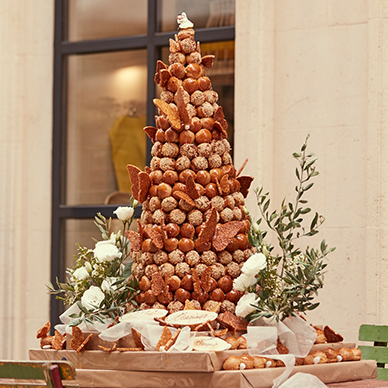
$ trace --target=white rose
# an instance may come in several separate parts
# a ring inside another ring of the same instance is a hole
[[[104,279],[101,285],[101,289],[105,292],[108,292],[113,291],[117,289],[117,285],[112,286],[117,280],[117,278],[115,277],[110,277],[105,279]]]
[[[247,289],[248,288],[252,286],[256,283],[256,279],[255,276],[249,275],[242,273],[239,277],[234,280],[233,284],[233,288],[239,291],[246,291]]]
[[[264,254],[262,253],[257,253],[253,255],[246,261],[241,269],[241,272],[247,275],[249,275],[254,276],[258,274],[258,272],[266,267],[266,258]]]
[[[107,241],[101,241],[96,243],[95,249],[93,251],[94,255],[97,259],[100,262],[107,261],[111,261],[115,259],[116,258],[121,258],[122,254],[119,250],[116,245],[115,245],[109,240],[105,240]]]
[[[252,293],[248,293],[248,294],[243,295],[239,300],[236,307],[235,314],[240,317],[244,318],[249,314],[254,311],[255,311],[255,308],[250,305],[256,303],[259,298],[258,298],[256,294]]]
[[[88,290],[86,290],[81,298],[81,302],[84,307],[89,310],[92,310],[100,306],[101,302],[104,300],[105,296],[104,294],[99,287],[95,286],[91,286]]]
[[[72,277],[73,279],[78,280],[84,280],[88,278],[89,276],[88,270],[84,267],[80,267],[73,272]]]
[[[112,213],[116,214],[117,218],[122,221],[124,222],[129,220],[133,216],[134,210],[134,208],[130,207],[124,207],[120,206]]]

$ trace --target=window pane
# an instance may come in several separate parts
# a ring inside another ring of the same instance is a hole
[[[143,0],[68,0],[68,40],[72,41],[98,39],[145,34],[147,33],[147,1]]]
[[[173,31],[177,29],[176,15],[186,12],[188,19],[194,23],[194,28],[205,28],[227,26],[235,25],[235,0],[163,0],[159,0],[160,14],[159,27],[160,25],[160,31]]]
[[[143,129],[146,123],[146,50],[135,50],[134,51],[78,56],[71,56],[68,60],[68,99],[66,153],[66,196],[65,203],[69,205],[94,204],[104,203],[108,195],[116,191],[129,192],[130,186],[126,165],[131,163],[144,169],[146,149],[146,136]]]
[[[210,77],[212,85],[212,89],[218,93],[219,98],[217,103],[222,106],[228,125],[228,139],[233,149],[234,141],[234,47],[234,41],[224,41],[220,42],[201,43],[201,52],[202,56],[211,54],[216,56],[213,68],[206,71],[206,75]],[[162,48],[162,59],[164,63],[168,64],[169,48]],[[158,85],[156,93],[158,97],[161,93],[162,89]]]
[[[74,266],[75,262],[74,254],[77,257],[78,248],[76,244],[78,244],[83,247],[86,247],[90,249],[94,249],[95,244],[92,238],[99,240],[101,239],[101,235],[99,231],[93,222],[93,219],[87,219],[83,220],[65,220],[65,264],[66,268],[70,268]]]

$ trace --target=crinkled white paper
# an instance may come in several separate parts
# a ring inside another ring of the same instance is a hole
[[[243,335],[247,341],[247,348],[254,350],[259,354],[277,354],[276,348],[277,340],[277,328],[274,326],[247,326],[247,333]]]
[[[69,323],[75,319],[69,316],[75,314],[79,314],[80,310],[76,303],[71,306],[59,317],[61,321],[65,326],[64,332],[71,334],[73,328],[69,326]],[[113,321],[112,319],[108,319],[103,323],[97,321],[91,324],[85,322],[81,323],[78,327],[84,332],[100,332],[106,329]],[[63,330],[62,326],[58,327]]]
[[[286,381],[279,387],[282,388],[299,388],[303,387],[304,388],[323,388],[327,387],[324,383],[315,376],[311,374],[303,373],[298,372]]]
[[[289,352],[293,354],[297,357],[303,358],[307,356],[315,342],[317,336],[316,332],[311,325],[310,325],[304,320],[298,316],[289,317],[278,323],[278,333],[279,337],[282,342],[289,350]]]

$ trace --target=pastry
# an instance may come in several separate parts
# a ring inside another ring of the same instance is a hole
[[[218,105],[218,93],[212,89],[211,79],[206,76],[206,71],[212,68],[215,59],[213,55],[201,56],[199,44],[194,40],[195,33],[191,23],[180,23],[180,31],[170,42],[169,65],[157,60],[155,82],[163,89],[159,97],[153,100],[159,112],[155,118],[155,127],[149,126],[143,128],[153,143],[150,167],[143,171],[134,166],[126,166],[133,186],[132,195],[144,205],[137,232],[129,231],[127,235],[131,242],[131,255],[134,261],[132,272],[139,282],[140,292],[135,299],[142,309],[161,304],[171,312],[184,308],[186,301],[199,303],[200,308],[221,313],[220,325],[233,331],[245,330],[247,322],[234,316],[235,306],[242,294],[233,290],[233,279],[240,275],[240,268],[253,252],[248,240],[249,218],[243,210],[244,201],[253,178],[236,175],[231,156],[231,148],[227,138],[227,124],[222,107]],[[187,286],[187,276],[193,277],[192,289]]]

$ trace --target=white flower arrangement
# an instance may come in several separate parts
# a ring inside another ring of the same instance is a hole
[[[121,315],[127,303],[131,302],[136,305],[134,298],[138,292],[138,286],[135,278],[131,276],[132,261],[129,255],[129,241],[125,233],[132,223],[134,212],[137,202],[131,199],[131,206],[119,207],[113,212],[122,221],[123,229],[117,233],[110,233],[110,219],[108,220],[99,213],[95,218],[95,224],[99,229],[102,235],[102,241],[95,241],[95,246],[93,250],[78,245],[78,256],[75,256],[76,262],[74,268],[68,268],[66,272],[69,275],[65,283],[60,283],[57,278],[57,290],[50,282],[47,286],[50,294],[56,294],[58,299],[62,299],[65,305],[77,305],[81,313],[70,315],[73,320],[69,326],[76,326],[83,322],[90,323],[97,321],[103,322],[107,318],[113,319]]]

